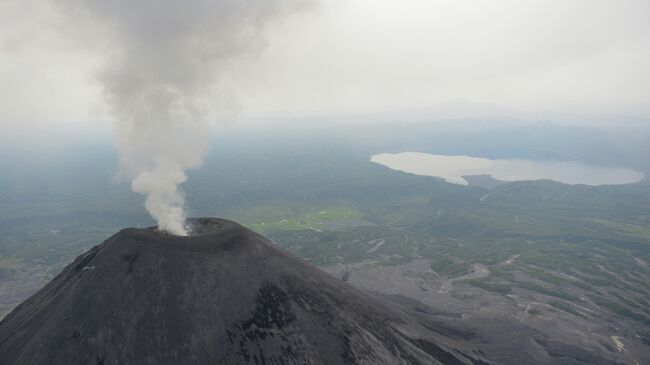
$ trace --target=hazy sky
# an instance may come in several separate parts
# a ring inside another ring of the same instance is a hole
[[[451,111],[456,116],[481,112],[480,108],[537,114],[612,114],[650,118],[650,0],[616,0],[321,0],[318,8],[292,17],[269,28],[266,37],[266,46],[233,62],[211,98],[223,113],[241,120],[309,116],[363,114],[417,110],[442,115]],[[108,123],[95,73],[111,55],[111,50],[92,34],[75,34],[75,27],[47,1],[2,0],[0,6],[0,134],[16,130],[35,130],[43,126],[105,127]]]

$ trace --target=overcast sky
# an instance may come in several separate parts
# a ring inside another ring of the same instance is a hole
[[[266,33],[266,47],[240,58],[229,68],[212,98],[222,112],[239,120],[294,117],[393,113],[412,110],[459,116],[492,111],[508,111],[530,115],[577,114],[604,114],[650,118],[650,0],[321,0],[318,8],[277,22]],[[56,13],[49,1],[2,0],[0,6],[0,133],[51,126],[71,125],[87,128],[106,128],[107,122],[96,74],[110,52],[86,34],[74,34],[74,27],[66,26],[65,16]]]

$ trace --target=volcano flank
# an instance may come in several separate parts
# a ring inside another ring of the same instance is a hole
[[[19,306],[0,323],[0,364],[359,364],[485,364],[476,353],[462,352],[450,344],[455,342],[437,332],[435,328],[399,305],[354,288],[285,252],[263,237],[231,221],[204,218],[192,220],[193,235],[185,237],[167,235],[155,229],[125,229],[79,257],[45,287]]]

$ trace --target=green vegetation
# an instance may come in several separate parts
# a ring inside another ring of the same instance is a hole
[[[558,301],[548,301],[550,302],[546,302],[553,307],[568,313],[582,318],[586,318],[586,316],[574,309],[571,305],[564,302]]]
[[[647,325],[650,291],[650,183],[620,186],[571,186],[549,181],[507,183],[491,188],[453,185],[437,179],[396,172],[370,162],[369,155],[401,147],[358,146],[337,138],[318,136],[318,144],[304,137],[292,138],[237,140],[237,144],[217,143],[202,169],[194,172],[185,187],[191,216],[217,216],[233,219],[271,238],[274,242],[318,266],[367,262],[385,266],[405,264],[415,259],[429,259],[432,277],[456,278],[471,273],[475,263],[483,265],[490,271],[486,277],[470,278],[459,283],[500,295],[534,294],[556,309],[579,317],[586,314],[576,306],[598,305],[642,326]],[[127,184],[112,183],[116,159],[109,147],[75,150],[56,158],[54,163],[24,156],[20,159],[0,159],[0,169],[11,172],[0,177],[0,268],[42,266],[53,274],[78,255],[124,227],[154,225],[142,207],[142,198],[130,192]]]
[[[266,221],[250,223],[244,220],[239,220],[245,225],[252,229],[262,233],[266,233],[276,231],[290,231],[311,230],[319,232],[326,230],[338,230],[356,224],[363,224],[363,222],[355,222],[361,219],[361,215],[354,207],[340,206],[333,206],[329,207],[321,207],[321,211],[304,213],[298,216],[294,215],[288,215],[277,221]],[[242,214],[243,219],[250,214]],[[258,221],[263,218],[257,218]]]
[[[468,281],[468,284],[494,293],[506,295],[511,293],[512,289],[510,284],[506,282],[493,282],[485,280],[476,279]]]
[[[595,302],[598,305],[606,308],[618,315],[629,318],[638,322],[646,325],[650,325],[650,318],[630,309],[626,306],[620,303],[605,299],[599,296],[589,295],[589,298]]]

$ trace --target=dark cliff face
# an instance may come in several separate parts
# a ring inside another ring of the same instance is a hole
[[[266,239],[231,221],[215,219],[193,220],[195,234],[189,237],[170,236],[151,229],[125,229],[77,259],[49,284],[10,313],[0,324],[0,364],[332,364],[477,364],[482,362],[442,344],[446,339],[395,305],[362,292],[282,251]]]

